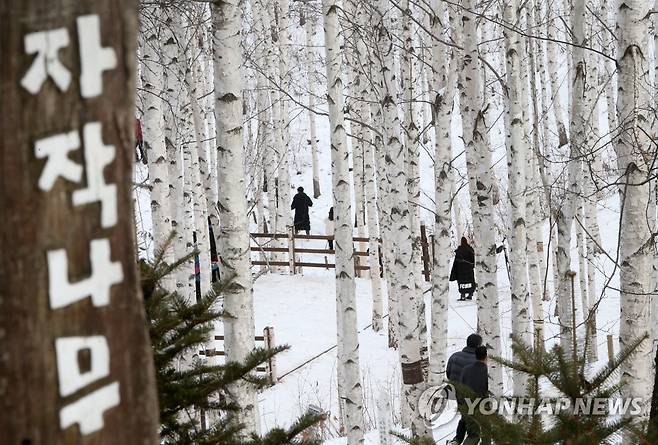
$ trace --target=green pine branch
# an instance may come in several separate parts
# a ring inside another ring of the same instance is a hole
[[[322,416],[310,414],[303,416],[288,428],[275,428],[262,437],[244,435],[244,426],[240,421],[240,407],[233,402],[230,396],[230,388],[236,383],[242,381],[261,389],[272,384],[269,377],[257,374],[255,370],[289,347],[284,345],[269,349],[256,348],[240,363],[230,362],[220,365],[211,365],[197,355],[212,340],[213,322],[227,316],[219,309],[221,296],[234,285],[231,277],[213,286],[212,290],[197,301],[190,302],[176,292],[170,292],[162,287],[162,281],[178,267],[189,260],[195,253],[169,264],[165,263],[166,253],[174,237],[172,233],[163,248],[156,249],[153,262],[140,261],[141,282],[149,333],[156,371],[156,381],[160,405],[161,443],[169,445],[252,445],[313,444],[312,435],[304,433],[310,428],[323,420]],[[212,425],[202,425],[201,413],[208,413],[207,418],[212,418]]]

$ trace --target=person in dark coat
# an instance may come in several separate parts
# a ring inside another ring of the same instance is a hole
[[[300,230],[305,230],[308,236],[310,233],[310,226],[309,209],[313,204],[309,196],[304,193],[303,187],[297,189],[298,193],[294,197],[291,206],[291,210],[295,210],[294,223],[294,229],[296,234]]]
[[[477,397],[484,398],[489,397],[488,378],[487,355],[487,350],[486,346],[478,346],[475,350],[476,361],[464,367],[461,375],[460,382],[474,392]],[[474,420],[467,417],[465,421],[466,429],[468,436],[464,444],[471,444],[475,445],[479,443],[483,445],[491,444],[487,437],[481,437],[481,430],[479,425]]]
[[[464,368],[476,362],[476,357],[475,353],[477,347],[481,346],[482,342],[482,337],[477,334],[472,334],[467,337],[466,347],[455,353],[449,358],[446,369],[447,378],[452,381],[461,382],[462,373]],[[466,433],[466,427],[463,419],[460,419],[457,427],[456,436],[451,443],[456,444],[461,444],[465,437]]]
[[[327,218],[325,222],[325,231],[327,236],[332,237],[328,240],[329,250],[334,250],[334,243],[333,245],[334,240],[333,238],[335,229],[334,216],[334,210],[333,205],[329,210]]]
[[[460,301],[471,300],[476,287],[474,273],[475,260],[474,249],[468,243],[466,238],[462,236],[460,245],[455,252],[455,257],[450,276],[450,281],[457,281],[460,294]]]

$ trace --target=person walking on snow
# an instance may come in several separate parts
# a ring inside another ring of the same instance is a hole
[[[303,187],[297,189],[298,193],[294,197],[291,206],[291,210],[295,210],[294,221],[294,230],[296,234],[300,230],[305,230],[308,236],[310,233],[310,226],[309,209],[313,204],[309,196],[304,193]]]
[[[482,345],[482,337],[477,334],[472,334],[468,336],[466,343],[466,347],[452,355],[449,359],[446,368],[446,374],[449,381],[461,382],[462,373],[464,368],[476,362],[476,357],[475,353],[477,347]],[[455,437],[449,445],[456,445],[461,444],[465,437],[466,433],[466,426],[462,417],[458,424]]]
[[[461,375],[460,382],[475,393],[475,397],[481,398],[485,398],[489,396],[488,381],[487,352],[486,346],[478,346],[475,350],[476,361],[464,367]],[[467,417],[465,420],[466,431],[468,435],[463,445],[476,445],[479,443],[482,445],[490,445],[491,441],[482,432],[479,424],[472,418]]]
[[[466,238],[462,236],[460,245],[455,252],[455,257],[450,276],[450,281],[457,281],[460,294],[461,295],[459,301],[471,300],[476,287],[475,283],[474,272],[475,260],[474,249],[468,243]]]

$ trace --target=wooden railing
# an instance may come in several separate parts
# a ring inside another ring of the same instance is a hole
[[[250,248],[252,252],[269,253],[288,253],[288,261],[272,261],[268,259],[252,261],[252,265],[257,266],[280,267],[288,267],[291,274],[296,273],[297,269],[302,267],[321,268],[330,269],[335,267],[335,263],[330,263],[325,255],[325,262],[299,261],[296,254],[314,254],[335,255],[335,249],[296,247],[295,240],[323,240],[328,242],[334,240],[334,236],[324,235],[311,235],[295,234],[291,228],[286,234],[276,233],[251,233],[251,238],[256,242],[256,246]],[[355,248],[354,251],[355,272],[357,276],[361,276],[361,271],[370,270],[366,260],[363,265],[360,257],[365,257],[369,256],[369,251],[360,251]],[[281,240],[287,240],[287,247],[270,246],[266,244],[259,244],[258,239]],[[370,239],[363,237],[353,237],[353,243],[367,243]]]
[[[286,233],[251,233],[252,244],[250,248],[251,252],[260,252],[264,258],[252,261],[252,265],[256,266],[277,267],[287,267],[291,274],[295,274],[299,268],[305,267],[330,269],[335,268],[335,262],[330,262],[328,257],[335,256],[335,250],[327,248],[307,247],[299,247],[295,244],[296,240],[334,241],[334,237],[329,235],[311,235],[295,234],[291,229]],[[433,244],[428,241],[425,225],[420,226],[421,257],[423,266],[422,273],[425,281],[431,281],[432,258],[434,254]],[[354,267],[356,276],[361,276],[361,272],[370,269],[367,261],[361,258],[369,256],[369,250],[358,250],[358,244],[364,244],[370,242],[368,237],[354,237]],[[298,254],[318,254],[325,255],[324,262],[302,261],[298,259]],[[287,261],[277,260],[271,260],[267,258],[269,253],[282,254],[288,254]],[[380,270],[383,271],[383,267],[381,247],[381,242],[378,242],[377,258],[380,263]],[[269,245],[271,240],[287,240],[287,246]],[[259,240],[270,240],[263,243]],[[430,255],[430,246],[433,248]]]
[[[254,336],[255,342],[262,343],[262,347],[267,350],[274,349],[275,344],[274,333],[274,328],[270,326],[266,326],[263,330],[263,336],[258,335]],[[255,369],[258,373],[262,373],[269,377],[270,381],[274,384],[278,381],[276,362],[276,356],[272,356],[265,364],[265,366],[259,366]],[[226,354],[223,349],[209,348],[208,349],[197,351],[200,356],[210,357],[225,356]],[[224,335],[217,335],[213,338],[217,341],[224,341]]]

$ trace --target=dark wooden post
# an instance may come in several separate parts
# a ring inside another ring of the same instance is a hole
[[[360,257],[357,253],[358,252],[356,248],[354,250],[354,261],[355,275],[360,278],[362,274],[361,273],[361,267],[360,269],[361,264]]]
[[[288,229],[288,244],[289,266],[289,274],[295,274],[295,236],[294,227],[290,226]]]
[[[0,444],[115,444],[158,444],[158,415],[152,358],[137,277],[131,191],[133,152],[137,2],[130,0],[24,0],[20,2],[0,0],[0,161],[0,212],[3,222],[0,232],[0,412]]]
[[[423,268],[423,272],[426,283],[430,281],[430,270],[431,264],[429,258],[428,239],[427,241],[426,228],[424,224],[420,226],[421,241],[421,245]]]
[[[264,345],[265,349],[275,349],[274,327],[268,326],[264,328],[263,333]],[[276,357],[270,357],[267,362],[267,372],[273,384],[276,384],[278,378],[277,374]]]

